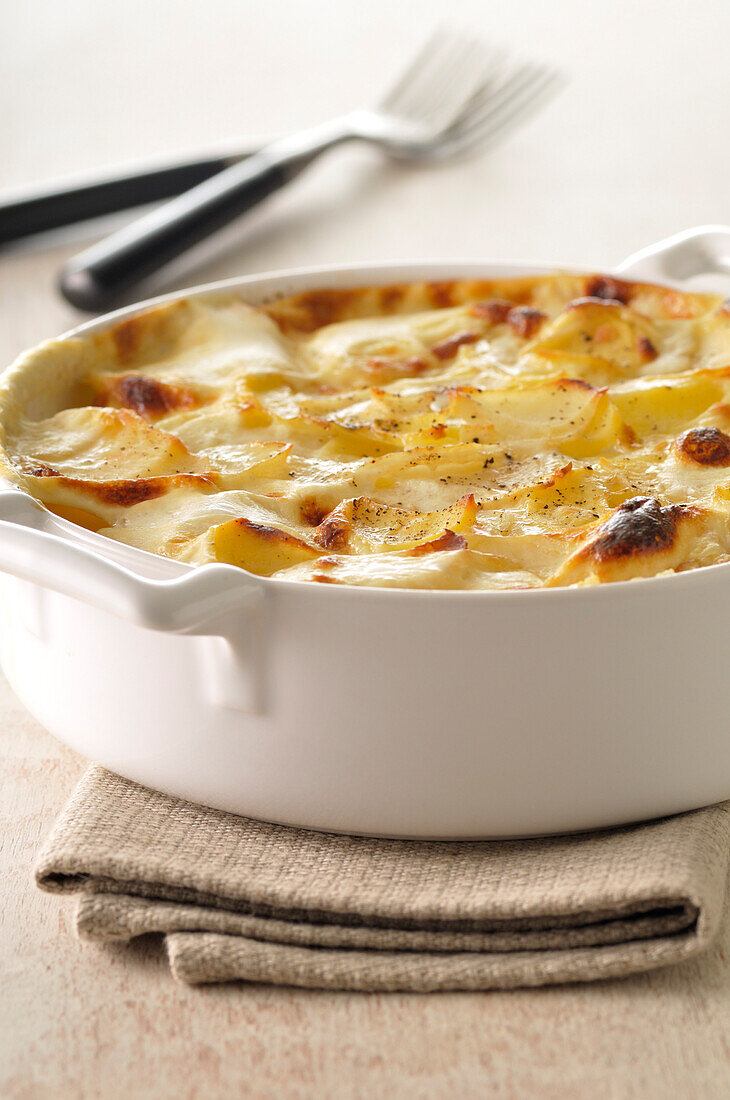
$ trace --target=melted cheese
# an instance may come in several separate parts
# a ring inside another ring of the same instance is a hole
[[[50,342],[21,359],[0,382],[0,465],[4,473],[52,510],[131,546],[189,562],[221,561],[283,580],[415,588],[506,589],[600,583],[669,573],[730,560],[730,314],[718,297],[620,281],[608,276],[560,275],[310,292],[257,310],[230,293],[166,304],[89,337]]]

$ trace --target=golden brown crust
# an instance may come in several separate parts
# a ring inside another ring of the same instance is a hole
[[[265,311],[285,333],[312,333],[322,327],[359,318],[396,315],[464,306],[473,314],[495,324],[504,323],[510,310],[525,306],[544,312],[544,303],[553,300],[553,291],[563,299],[562,308],[571,300],[586,298],[605,304],[610,301],[668,319],[691,319],[709,310],[708,296],[677,291],[671,288],[622,280],[612,276],[596,275],[528,276],[499,279],[458,279],[427,283],[393,284],[387,286],[339,289],[323,288],[301,293],[267,304]],[[711,304],[718,310],[722,300],[715,295]]]
[[[587,297],[616,301],[625,305],[631,301],[633,290],[633,284],[612,276],[600,275],[592,275],[586,280],[585,293]]]
[[[160,497],[176,489],[185,488],[201,489],[207,491],[215,488],[215,478],[209,475],[180,474],[167,476],[99,481],[63,476],[51,470],[40,475],[33,469],[34,475],[53,479],[55,486],[63,490],[74,491],[89,498],[89,508],[94,500],[106,505],[113,505],[123,509],[129,509],[140,503]]]
[[[59,514],[126,543],[191,562],[224,561],[259,575],[330,583],[447,588],[523,588],[626,580],[730,559],[730,326],[720,296],[691,294],[602,274],[554,274],[513,278],[447,280],[345,289],[320,288],[252,310],[233,293],[158,306],[94,336],[46,346],[0,381],[0,459],[3,471]]]
[[[525,339],[529,339],[537,333],[546,319],[546,315],[541,311],[529,306],[519,306],[511,309],[507,317],[507,322],[516,334]]]
[[[597,537],[581,551],[581,556],[589,557],[599,563],[612,562],[640,555],[654,554],[669,548],[674,542],[680,517],[688,512],[684,506],[672,505],[664,507],[656,498],[637,497],[624,502],[600,528]]]
[[[336,516],[323,519],[318,526],[314,536],[315,542],[325,550],[338,552],[345,551],[348,547],[348,538],[350,526],[346,521]]]
[[[693,462],[703,466],[730,466],[730,437],[720,429],[714,427],[690,428],[677,439],[677,448],[681,456]]]
[[[431,352],[438,360],[443,361],[453,358],[461,347],[475,343],[479,337],[479,333],[465,331],[458,333],[435,345],[431,348]]]
[[[318,527],[323,521],[328,514],[329,510],[326,506],[312,497],[306,497],[300,502],[299,509],[301,521],[307,526],[312,527]]]
[[[422,544],[408,551],[411,555],[418,556],[428,553],[441,552],[451,552],[467,548],[468,544],[467,539],[463,536],[454,532],[447,528],[442,536],[436,539]]]
[[[501,324],[506,322],[513,307],[513,302],[503,299],[496,298],[483,301],[475,302],[469,308],[468,312],[473,316],[486,321],[491,325]]]
[[[640,334],[637,339],[637,348],[642,361],[647,364],[657,358],[658,352],[649,337],[644,334]]]
[[[102,387],[99,397],[99,404],[114,406],[118,405],[131,410],[150,422],[174,411],[196,408],[202,404],[201,398],[188,387],[166,383],[157,379],[135,374],[129,374],[109,379]]]

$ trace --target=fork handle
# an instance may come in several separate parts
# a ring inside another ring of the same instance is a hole
[[[212,177],[86,250],[68,263],[61,272],[59,282],[62,293],[71,304],[85,311],[100,312],[120,303],[124,294],[142,279],[254,206],[294,178],[324,151],[356,135],[346,117],[273,143]]]
[[[175,197],[251,154],[247,152],[228,156],[213,156],[127,171],[119,175],[87,180],[64,182],[12,198],[0,198],[0,244],[5,244],[29,235],[47,231],[133,207]]]

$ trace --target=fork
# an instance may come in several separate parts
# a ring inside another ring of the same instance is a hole
[[[530,62],[513,63],[478,41],[442,28],[429,39],[394,86],[375,108],[356,110],[305,131],[277,140],[201,183],[81,253],[64,267],[59,278],[60,289],[70,303],[85,311],[98,312],[118,303],[131,287],[295,178],[320,154],[348,141],[362,141],[377,146],[391,158],[419,163],[434,163],[463,157],[495,141],[529,113],[535,110],[559,85],[557,73],[547,67]]]

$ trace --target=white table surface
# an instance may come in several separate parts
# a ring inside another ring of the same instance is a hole
[[[187,268],[180,281],[341,260],[451,256],[543,259],[606,267],[648,242],[697,223],[730,221],[730,162],[726,142],[730,118],[727,44],[730,40],[730,4],[717,0],[616,0],[608,5],[575,0],[522,0],[518,3],[452,0],[447,11],[454,22],[528,54],[552,61],[571,78],[569,87],[538,117],[499,148],[470,163],[426,172],[384,164],[379,154],[361,149],[336,152],[226,237],[228,249],[213,262]],[[244,138],[303,127],[375,97],[447,10],[442,2],[270,0],[264,4],[214,0],[127,0],[121,5],[105,0],[27,0],[5,5],[1,78],[0,184],[9,186],[190,150],[231,145]]]
[[[617,1096],[610,1083],[615,1066],[635,1068],[635,1096],[730,1096],[730,973],[723,943],[701,963],[604,987],[447,997],[323,995],[251,987],[203,992],[175,987],[155,944],[107,951],[79,945],[72,937],[66,904],[37,894],[28,881],[33,854],[84,765],[31,721],[0,683],[2,862],[0,1044],[0,1096],[64,1096]],[[653,240],[695,224],[730,221],[730,77],[730,4],[721,0],[616,0],[612,3],[452,0],[446,13],[458,24],[558,65],[572,81],[541,115],[492,152],[467,164],[423,172],[389,165],[368,149],[339,151],[177,269],[170,286],[288,266],[365,259],[435,257],[546,259],[600,269]],[[435,0],[235,3],[231,0],[27,1],[3,6],[0,82],[0,185],[10,187],[188,150],[194,151],[304,126],[373,98],[447,9]],[[0,251],[0,352],[4,364],[25,346],[65,329],[80,317],[52,289],[59,262],[101,231],[98,223]],[[604,1038],[584,1046],[583,1034],[603,1021]]]

